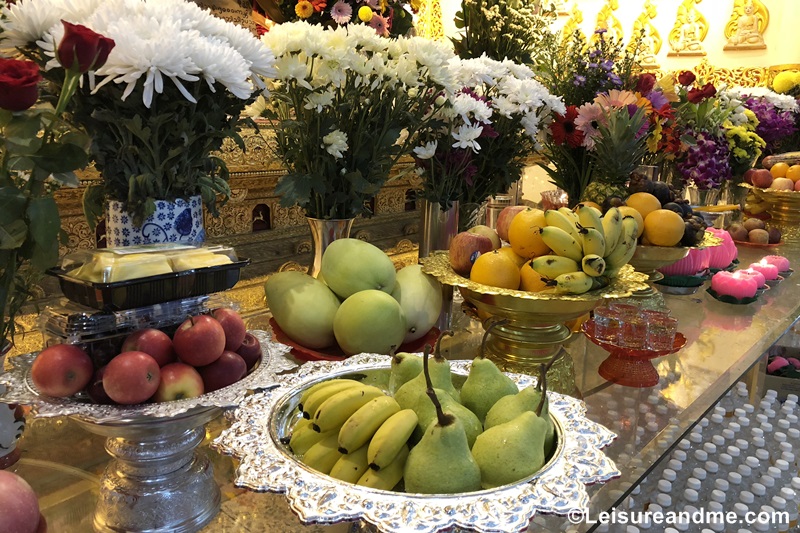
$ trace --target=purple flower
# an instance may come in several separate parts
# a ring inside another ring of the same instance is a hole
[[[594,69],[598,68],[598,63],[594,62],[588,64],[588,67]]]
[[[615,86],[622,86],[622,81],[620,77],[617,74],[613,73],[609,73],[608,78]]]
[[[693,183],[701,190],[705,190],[720,187],[722,183],[730,179],[732,175],[729,159],[729,149],[726,141],[718,139],[703,131],[694,133],[688,130],[687,135],[692,135],[696,138],[697,144],[689,147],[684,156],[676,165],[684,184]]]
[[[614,62],[610,60],[606,60],[601,63],[601,67],[603,70],[610,71],[612,70],[614,66]]]
[[[499,133],[488,123],[483,123],[482,132],[481,130],[480,138],[495,138],[499,137]]]
[[[581,75],[575,74],[573,84],[577,86],[582,86],[584,85],[586,81],[586,77]]]
[[[650,102],[654,109],[659,110],[663,108],[664,106],[669,104],[669,102],[662,92],[658,91],[651,91],[646,97]]]
[[[749,98],[746,101],[745,106],[753,112],[759,121],[756,132],[767,144],[764,153],[773,153],[777,146],[783,139],[796,133],[797,129],[792,112],[788,111],[780,111],[765,99]]]
[[[331,17],[336,23],[340,25],[346,24],[351,21],[352,15],[352,8],[349,3],[342,0],[338,0],[333,6],[331,10]]]
[[[601,35],[607,32],[608,30],[605,28],[597,28],[594,33],[600,35]]]

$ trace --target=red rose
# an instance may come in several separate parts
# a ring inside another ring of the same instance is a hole
[[[693,88],[687,92],[687,100],[694,104],[698,104],[703,101],[706,97],[701,89]]]
[[[32,106],[38,100],[38,84],[41,79],[39,68],[34,62],[20,60],[0,58],[0,108],[11,111],[23,111]]]
[[[694,83],[696,77],[694,73],[690,71],[683,71],[678,75],[678,79],[679,83],[683,86],[688,86]]]
[[[76,70],[81,73],[97,69],[103,66],[115,44],[113,40],[105,37],[84,26],[72,24],[62,20],[65,32],[57,51],[57,56],[60,63],[66,69]]]
[[[701,89],[701,91],[704,97],[709,98],[710,98],[716,95],[716,88],[710,83],[706,83]]]
[[[636,91],[643,95],[648,95],[656,84],[656,77],[651,73],[642,73],[638,78],[636,86]]]

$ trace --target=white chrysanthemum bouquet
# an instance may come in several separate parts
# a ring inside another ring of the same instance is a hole
[[[216,17],[188,0],[19,0],[3,9],[0,21],[0,48],[14,50],[40,63],[46,71],[56,65],[53,52],[63,33],[61,20],[85,26],[117,42],[103,67],[84,78],[76,96],[75,116],[93,136],[92,156],[104,182],[87,190],[85,206],[91,223],[100,215],[104,199],[122,200],[138,219],[153,213],[155,199],[171,200],[199,194],[214,214],[218,195],[228,196],[227,170],[221,160],[211,155],[229,135],[238,141],[237,126],[241,112],[274,73],[274,57],[270,49],[248,31]]]
[[[525,157],[532,155],[537,148],[540,131],[551,121],[553,112],[563,113],[566,109],[560,98],[550,94],[540,82],[534,79],[532,71],[527,67],[508,60],[499,61],[483,56],[475,59],[451,59],[449,67],[461,89],[452,97],[450,106],[444,106],[437,116],[440,122],[420,135],[420,145],[414,149],[417,168],[423,180],[422,195],[429,201],[438,203],[446,210],[454,200],[469,204],[480,204],[486,197],[506,192],[513,182],[520,178]]]
[[[427,128],[454,89],[454,79],[448,64],[454,53],[447,45],[417,37],[393,39],[379,37],[370,27],[358,25],[330,29],[304,22],[294,22],[275,26],[261,38],[276,54],[277,79],[269,86],[271,96],[250,108],[251,115],[266,117],[274,127],[276,151],[288,169],[288,174],[281,178],[277,187],[283,206],[299,204],[311,218],[344,219],[368,212],[365,203],[380,190],[400,157],[409,153],[420,130]]]

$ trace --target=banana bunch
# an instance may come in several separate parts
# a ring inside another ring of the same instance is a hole
[[[408,441],[418,423],[418,417],[412,409],[402,410],[394,398],[387,395],[379,388],[349,379],[333,379],[310,386],[299,399],[299,409],[303,416],[294,426],[289,442],[290,448],[308,467],[341,480],[360,485],[389,491],[402,479],[405,462],[409,452]]]
[[[548,279],[558,293],[581,294],[596,287],[608,278],[616,276],[623,265],[629,261],[635,250],[638,231],[638,225],[633,217],[623,217],[618,208],[612,208],[602,217],[598,209],[581,204],[576,211],[565,208],[545,211],[546,226],[539,229],[542,240],[551,250],[552,254],[537,257],[533,259],[531,265],[534,270]]]

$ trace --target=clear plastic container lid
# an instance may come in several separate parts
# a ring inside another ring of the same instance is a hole
[[[80,250],[67,255],[62,261],[61,268],[70,277],[95,283],[111,283],[143,278],[232,263],[236,261],[237,257],[233,248],[225,246],[209,246],[168,243],[108,249]]]

